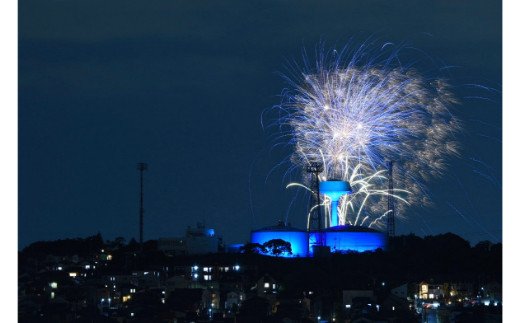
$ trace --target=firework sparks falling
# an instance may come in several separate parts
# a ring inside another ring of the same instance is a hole
[[[363,212],[367,205],[367,201],[389,196],[390,194],[387,189],[378,188],[380,182],[387,180],[384,175],[385,171],[379,171],[370,175],[364,176],[359,172],[360,168],[359,163],[347,179],[353,188],[352,194],[342,196],[340,200],[338,213],[340,225],[363,225],[367,224],[369,227],[382,225],[381,220],[389,212],[386,212],[381,216],[371,221],[367,221],[372,217]],[[324,194],[321,206],[325,206],[326,214],[325,213],[326,224],[331,224],[331,219],[330,208],[331,202],[330,198]],[[410,192],[402,189],[394,189],[393,198],[408,204],[404,196]],[[305,185],[298,183],[290,183],[286,188],[295,187],[301,187],[312,193],[312,189]],[[309,211],[307,218],[307,227],[309,228],[312,213],[318,205],[314,205]]]
[[[282,141],[290,138],[288,144],[295,148],[290,159],[294,168],[303,168],[313,162],[321,162],[325,168],[319,180],[350,180],[352,185],[357,181],[370,180],[359,185],[361,197],[349,196],[341,205],[342,223],[374,223],[361,218],[360,209],[367,208],[379,217],[383,214],[375,202],[366,207],[367,198],[374,195],[387,196],[387,191],[374,189],[375,179],[382,183],[383,178],[380,172],[387,160],[395,160],[394,181],[409,192],[407,199],[411,203],[427,204],[428,200],[424,184],[432,177],[440,176],[446,167],[446,157],[457,154],[458,146],[453,135],[459,131],[458,121],[451,115],[448,107],[456,102],[447,84],[442,78],[428,78],[421,75],[410,65],[404,65],[400,56],[401,50],[387,44],[378,47],[372,43],[365,43],[357,51],[346,47],[342,52],[317,50],[317,60],[312,66],[305,60],[304,68],[292,67],[292,77],[286,76],[292,88],[284,91],[281,104],[277,106],[280,116],[278,120]],[[348,209],[355,210],[354,203],[357,207],[354,219],[348,220]]]

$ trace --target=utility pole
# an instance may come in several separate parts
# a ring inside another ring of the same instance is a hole
[[[142,162],[137,164],[137,168],[140,172],[140,201],[139,218],[140,232],[139,230],[140,236],[140,241],[139,239],[140,245],[140,249],[142,252],[143,246],[143,215],[144,211],[143,204],[143,172],[148,169],[148,165]]]

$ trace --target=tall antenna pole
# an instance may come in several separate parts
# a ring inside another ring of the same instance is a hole
[[[318,231],[321,231],[321,209],[320,205],[321,203],[320,199],[319,184],[319,173],[323,172],[323,167],[321,163],[316,162],[312,162],[307,168],[307,172],[312,174],[312,186],[314,186],[312,189],[312,195],[316,198],[318,207],[317,208],[317,216],[311,218],[313,224],[317,225]],[[318,244],[321,245],[321,238]],[[311,227],[309,224],[309,231]]]
[[[148,167],[149,166],[145,163],[141,163],[143,162],[137,164],[137,168],[140,172],[140,204],[139,215],[140,233],[140,248],[142,251],[143,247],[143,215],[144,211],[143,204],[143,173]]]
[[[389,180],[388,185],[388,198],[387,231],[387,236],[392,238],[395,234],[395,209],[393,197],[393,161],[388,161],[387,164]]]

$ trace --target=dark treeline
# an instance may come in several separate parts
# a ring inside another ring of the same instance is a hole
[[[377,297],[377,302],[382,305],[392,288],[407,284],[408,296],[412,297],[418,290],[418,283],[423,282],[438,284],[455,284],[462,283],[474,289],[471,293],[476,296],[480,286],[502,283],[502,244],[483,241],[472,247],[469,243],[455,234],[449,233],[435,236],[418,237],[413,234],[391,238],[388,244],[388,250],[362,253],[331,254],[316,258],[286,258],[261,255],[253,244],[244,246],[241,253],[221,253],[201,255],[167,256],[157,249],[157,240],[146,241],[142,247],[133,239],[127,243],[123,238],[117,238],[113,241],[103,241],[100,234],[82,239],[71,239],[34,243],[19,252],[19,273],[25,280],[37,277],[42,268],[47,268],[47,280],[41,280],[42,287],[47,285],[49,279],[59,282],[59,286],[68,293],[75,293],[73,299],[84,292],[81,286],[71,283],[66,272],[53,271],[52,267],[63,261],[70,264],[74,254],[79,258],[99,260],[99,264],[87,279],[94,279],[109,275],[128,275],[135,271],[167,271],[166,277],[187,274],[177,269],[210,266],[241,266],[239,271],[231,270],[226,278],[242,282],[246,291],[254,287],[261,277],[272,276],[278,287],[277,296],[280,301],[298,299],[312,291],[313,302],[321,304],[323,311],[334,311],[333,306],[341,302],[344,290],[372,290]],[[245,300],[239,314],[239,318],[266,316],[269,308],[265,300],[253,295]],[[173,297],[164,305],[156,299],[154,305],[139,301],[137,293],[133,302],[155,309],[149,313],[158,313],[166,308],[183,303]],[[410,321],[408,317],[414,314],[410,311],[403,311],[402,321]],[[476,322],[473,315],[467,322]],[[283,305],[277,315],[282,315]],[[91,314],[98,312],[94,307]],[[106,261],[108,254],[111,261]]]
[[[260,271],[272,273],[285,281],[288,288],[293,284],[303,289],[322,288],[327,289],[340,285],[361,287],[380,281],[385,281],[394,284],[409,282],[431,281],[440,282],[471,282],[479,284],[490,282],[502,282],[502,243],[494,244],[488,241],[481,242],[472,247],[468,242],[454,234],[447,233],[423,238],[412,235],[400,236],[390,239],[387,251],[381,251],[360,253],[334,254],[320,258],[282,258],[263,256],[252,253],[234,254],[217,254],[201,256],[185,256],[167,257],[157,250],[157,241],[153,240],[145,242],[142,254],[130,264],[128,254],[139,251],[139,246],[133,238],[127,245],[121,237],[113,241],[103,242],[100,234],[83,239],[71,239],[48,242],[36,242],[22,250],[19,255],[20,266],[28,258],[42,258],[49,254],[61,256],[99,252],[101,248],[110,248],[114,258],[108,270],[113,271],[135,269],[153,266],[158,267],[171,264],[193,262],[199,260],[216,263],[228,259],[235,262],[255,267]]]

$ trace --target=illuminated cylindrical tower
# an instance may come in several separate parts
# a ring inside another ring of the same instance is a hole
[[[352,189],[348,181],[337,181],[331,180],[333,181],[325,181],[319,183],[319,189],[320,193],[327,195],[331,200],[331,220],[330,227],[339,226],[338,212],[337,214],[338,203],[341,196],[352,193]]]

